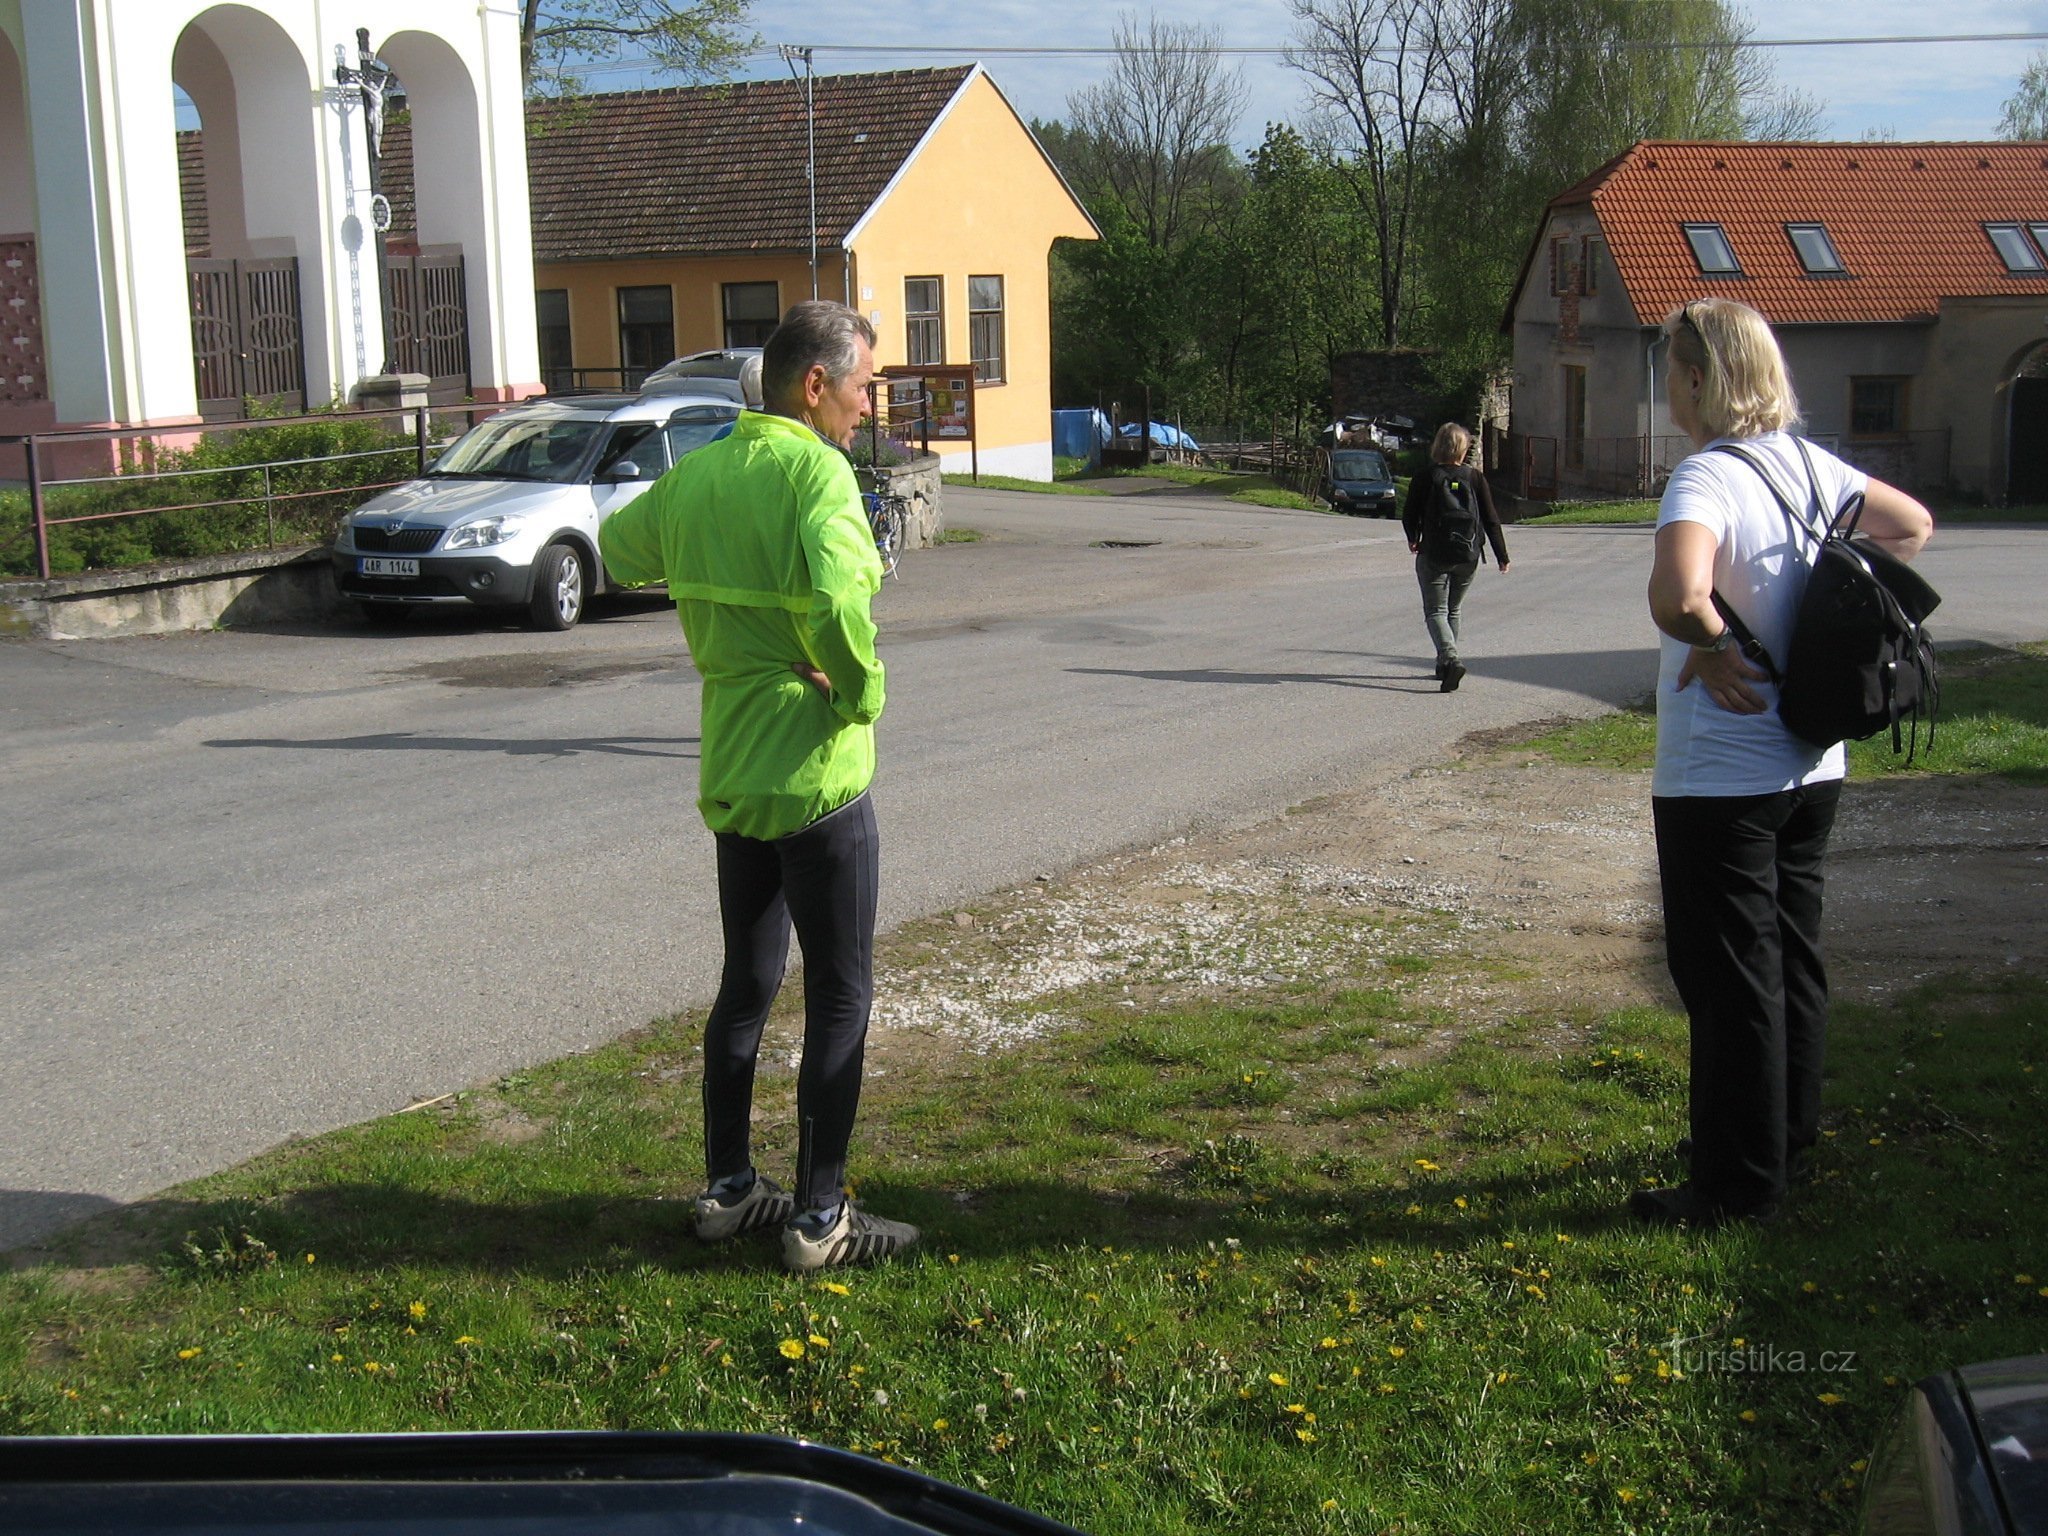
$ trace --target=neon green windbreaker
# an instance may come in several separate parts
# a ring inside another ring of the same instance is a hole
[[[730,436],[691,452],[647,491],[601,524],[599,543],[611,576],[627,585],[666,579],[703,688],[698,806],[710,829],[765,840],[787,835],[858,797],[870,784],[876,763],[873,724],[884,707],[884,670],[876,656],[870,604],[884,574],[848,459],[803,422],[751,410],[741,416]],[[815,665],[832,680],[829,700],[790,669],[799,660]]]

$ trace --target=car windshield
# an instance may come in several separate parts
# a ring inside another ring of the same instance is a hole
[[[1359,450],[1336,452],[1332,458],[1332,478],[1348,481],[1384,481],[1390,479],[1384,458],[1378,452]]]
[[[433,477],[468,477],[563,483],[572,480],[590,445],[604,424],[600,421],[498,417],[487,421],[463,436],[436,463],[430,472]]]

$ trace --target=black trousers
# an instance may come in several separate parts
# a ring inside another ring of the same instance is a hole
[[[805,1035],[798,1081],[799,1150],[795,1192],[801,1211],[839,1202],[861,1087],[866,1033],[871,1009],[873,944],[879,883],[878,833],[871,803],[865,794],[794,833],[769,842],[726,833],[717,835],[717,874],[725,952],[721,984],[706,1025],[703,1100],[708,1176],[713,1182],[751,1167],[750,1128],[755,1071],[763,1027],[786,970],[792,925],[801,948],[805,972]]]
[[[1660,797],[1652,800],[1670,972],[1690,1019],[1692,1180],[1702,1199],[1738,1211],[1776,1200],[1784,1192],[1789,1159],[1818,1141],[1828,997],[1821,943],[1824,855],[1842,791],[1838,780],[1772,794],[1748,797]]]

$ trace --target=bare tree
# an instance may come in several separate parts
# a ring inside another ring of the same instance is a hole
[[[695,0],[681,5],[672,0],[520,0],[522,67],[528,90],[546,95],[573,91],[575,65],[599,60],[645,58],[655,70],[695,78],[722,76],[759,41],[742,28],[752,0]]]
[[[1156,249],[1178,247],[1232,159],[1229,140],[1248,96],[1240,70],[1223,67],[1214,29],[1163,21],[1154,12],[1142,23],[1131,13],[1120,14],[1113,35],[1116,59],[1108,79],[1068,96],[1068,146],[1077,159],[1088,191],[1113,197]]]
[[[1447,15],[1454,0],[1289,0],[1298,28],[1287,59],[1307,79],[1310,98],[1345,150],[1337,162],[1351,184],[1362,215],[1374,233],[1381,341],[1389,347],[1398,344],[1407,312],[1407,282],[1428,147],[1448,103]]]

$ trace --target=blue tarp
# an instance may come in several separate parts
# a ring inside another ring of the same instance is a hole
[[[1176,427],[1154,421],[1151,425],[1150,437],[1153,444],[1166,448],[1199,451],[1199,444],[1190,436]],[[1136,439],[1142,435],[1142,423],[1127,423],[1121,430],[1123,437]]]
[[[1053,451],[1056,456],[1086,459],[1092,464],[1099,463],[1100,447],[1110,439],[1109,420],[1098,408],[1059,409],[1053,412]]]

